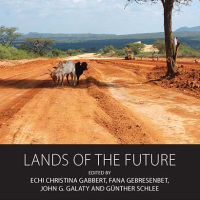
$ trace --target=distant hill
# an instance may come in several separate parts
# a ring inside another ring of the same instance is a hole
[[[132,34],[126,35],[104,34],[93,34],[89,33],[83,34],[66,34],[60,33],[56,34],[48,33],[44,33],[30,32],[30,33],[22,35],[21,37],[17,39],[14,45],[20,44],[24,42],[24,38],[37,37],[52,39],[56,40],[54,46],[53,44],[53,48],[57,48],[62,50],[64,51],[70,49],[78,49],[83,48],[87,50],[90,50],[95,47],[97,51],[98,50],[105,47],[105,46],[112,45],[117,48],[124,48],[125,45],[129,43],[140,41],[145,44],[152,44],[157,40],[164,40],[164,34],[163,32],[157,33],[152,33]],[[186,31],[182,32],[176,31],[174,33],[174,37],[178,36],[181,43],[184,43],[195,49],[200,50],[200,32],[196,31]]]
[[[116,36],[117,35],[111,34],[93,34],[89,33],[83,34],[72,34],[56,33],[58,34],[46,33],[30,32],[30,33],[22,35],[21,38],[26,38],[37,37],[53,39],[62,40],[62,39],[67,40],[76,40],[91,39],[95,39],[102,38],[100,39],[104,38],[102,39],[108,38],[112,38]]]
[[[197,27],[192,27],[190,28],[186,27],[182,27],[176,30],[175,32],[200,32],[200,26],[195,26]]]

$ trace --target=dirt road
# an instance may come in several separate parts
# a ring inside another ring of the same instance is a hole
[[[3,144],[156,144],[189,144],[200,143],[200,100],[193,96],[185,94],[175,89],[166,89],[148,82],[148,73],[152,71],[155,65],[160,66],[166,65],[164,61],[154,62],[150,60],[137,61],[126,61],[121,59],[109,58],[100,59],[92,54],[87,54],[66,59],[78,61],[84,61],[88,62],[89,70],[81,76],[79,86],[70,86],[65,83],[65,87],[55,87],[53,83],[46,71],[57,65],[60,59],[39,59],[28,61],[18,62],[0,61],[0,143]],[[193,67],[190,60],[184,60],[184,64]]]

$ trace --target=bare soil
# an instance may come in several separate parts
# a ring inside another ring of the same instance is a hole
[[[199,64],[195,64],[192,59],[179,59],[179,66],[183,65],[180,69],[180,75],[170,80],[161,78],[166,73],[166,64],[164,60],[157,61],[147,60],[126,60],[114,58],[100,58],[92,54],[86,54],[65,59],[84,62],[88,62],[89,70],[85,72],[81,77],[79,86],[75,86],[67,85],[66,80],[64,87],[55,87],[49,75],[47,70],[57,65],[60,59],[40,59],[21,61],[0,61],[0,143],[3,144],[191,144],[200,143],[200,117]]]

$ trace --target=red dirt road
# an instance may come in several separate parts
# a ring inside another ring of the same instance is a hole
[[[174,88],[166,89],[150,82],[148,74],[154,71],[155,66],[165,66],[165,61],[154,62],[150,60],[137,61],[127,61],[120,59],[100,59],[90,54],[67,59],[88,62],[89,70],[81,76],[80,86],[70,86],[65,83],[64,87],[55,87],[52,81],[47,73],[47,69],[57,65],[60,59],[41,59],[11,64],[7,61],[0,61],[0,143],[3,144],[156,144],[192,144],[196,143],[200,144],[200,100],[194,95],[189,95],[184,92]],[[198,68],[190,59],[179,62],[190,68]]]

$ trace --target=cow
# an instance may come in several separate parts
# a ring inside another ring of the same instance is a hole
[[[75,69],[77,80],[77,85],[79,85],[79,78],[83,73],[83,71],[88,70],[87,65],[87,63],[86,62],[82,62],[82,64],[79,62],[78,61],[75,65]],[[67,73],[67,79],[69,85],[68,75],[69,76]]]
[[[76,74],[75,63],[71,61],[60,61],[58,65],[58,67],[54,67],[55,71],[52,72],[49,68],[48,70],[50,71],[50,75],[56,85],[56,81],[57,83],[57,87],[59,84],[61,76],[62,78],[61,84],[63,87],[63,81],[66,74],[69,75],[70,73],[71,77],[71,84],[72,82],[72,85],[74,80],[74,85],[76,85],[76,76],[77,78]],[[68,82],[69,84],[69,81]]]

